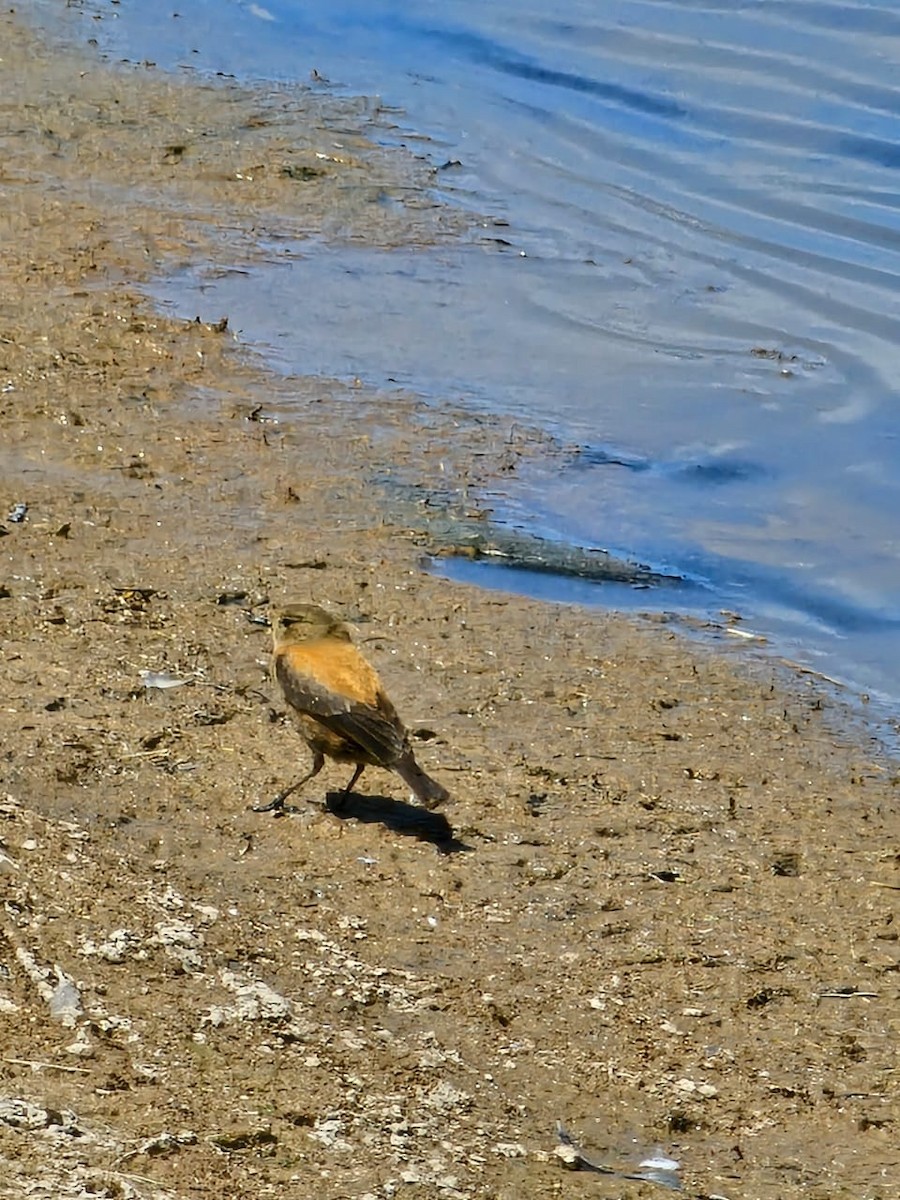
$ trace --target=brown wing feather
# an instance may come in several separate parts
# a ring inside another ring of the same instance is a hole
[[[291,646],[275,655],[274,673],[288,703],[299,712],[310,716],[331,732],[358,746],[364,755],[385,766],[391,766],[402,754],[406,744],[406,734],[393,707],[381,688],[376,673],[352,647],[354,658],[344,653],[331,654],[330,648],[306,644]],[[333,690],[332,681],[338,684],[341,690]],[[357,692],[358,698],[346,692]]]

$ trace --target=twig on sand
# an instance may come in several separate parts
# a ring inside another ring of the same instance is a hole
[[[77,1073],[90,1074],[90,1070],[87,1068],[64,1064],[59,1064],[28,1059],[8,1057],[2,1060],[9,1064],[30,1067],[35,1070],[46,1069],[69,1073]]]

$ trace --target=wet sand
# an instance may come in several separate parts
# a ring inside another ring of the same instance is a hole
[[[3,651],[0,968],[0,1196],[221,1197],[608,1197],[662,1195],[662,1184],[567,1168],[554,1152],[560,1119],[590,1158],[627,1174],[657,1145],[678,1162],[687,1196],[885,1197],[898,1181],[896,769],[813,682],[688,643],[663,619],[640,621],[464,588],[422,572],[429,502],[437,483],[460,501],[547,446],[539,430],[328,380],[274,376],[212,313],[187,323],[155,313],[140,289],[155,274],[199,261],[242,270],[281,233],[423,246],[478,230],[478,220],[440,205],[427,163],[368,141],[366,104],[275,88],[264,96],[226,81],[167,78],[39,44],[9,12],[0,17],[4,61],[0,329],[1,514],[29,506],[0,536]],[[249,812],[307,767],[308,758],[267,679],[268,633],[256,620],[283,599],[313,599],[351,619],[413,734],[421,764],[450,788],[452,837],[413,810],[397,777],[371,769],[343,813],[323,803],[348,772],[330,764],[285,819]]]

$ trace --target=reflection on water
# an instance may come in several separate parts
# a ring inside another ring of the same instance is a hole
[[[120,55],[268,78],[308,80],[313,68],[333,87],[372,92],[404,110],[404,128],[383,128],[383,134],[458,167],[440,174],[456,200],[510,221],[503,238],[430,254],[380,254],[347,247],[300,247],[307,257],[248,277],[213,284],[197,272],[168,295],[189,310],[230,311],[233,325],[271,345],[289,368],[388,380],[536,419],[585,448],[579,467],[523,482],[511,515],[587,545],[609,545],[710,578],[753,619],[830,674],[900,697],[900,487],[898,353],[900,338],[900,147],[898,143],[900,15],[894,6],[861,1],[763,0],[737,7],[706,0],[498,1],[272,0],[264,6],[189,0],[176,22],[140,5],[79,26]]]

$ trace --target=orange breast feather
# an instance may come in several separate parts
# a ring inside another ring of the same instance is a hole
[[[277,653],[298,673],[309,677],[330,691],[359,703],[367,704],[384,712],[386,705],[390,707],[376,672],[352,644],[328,639],[291,645]]]

